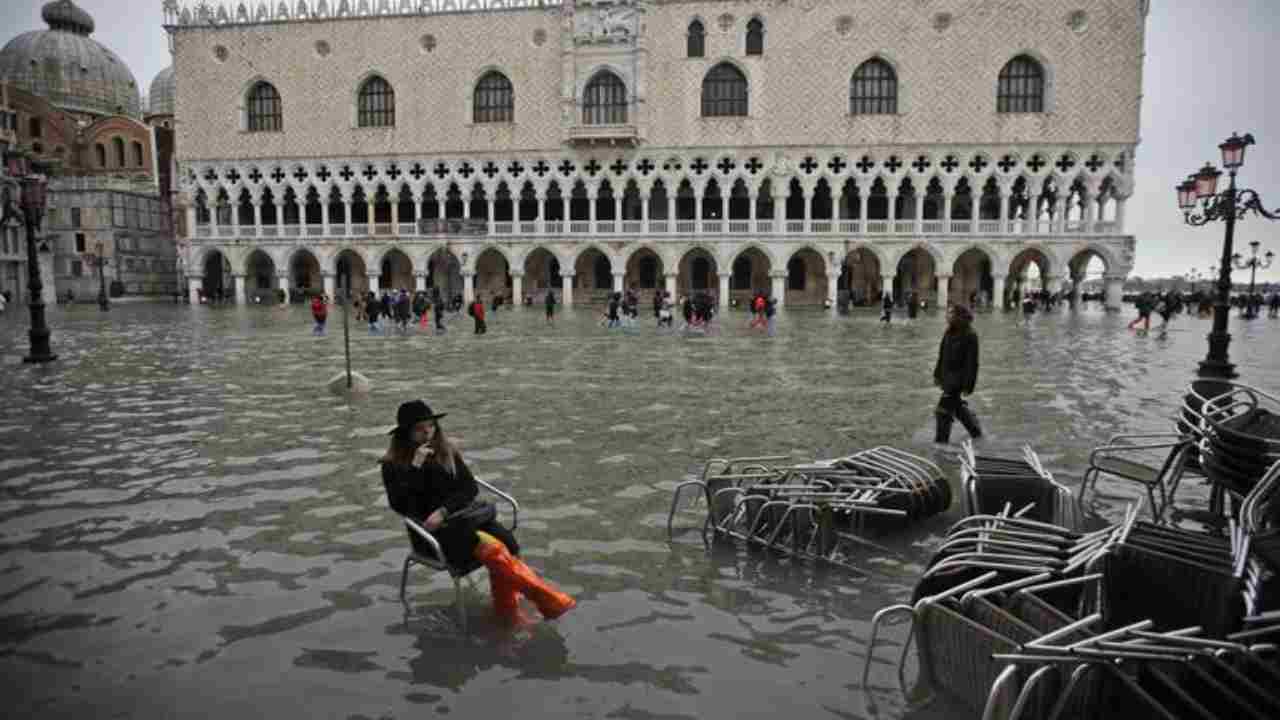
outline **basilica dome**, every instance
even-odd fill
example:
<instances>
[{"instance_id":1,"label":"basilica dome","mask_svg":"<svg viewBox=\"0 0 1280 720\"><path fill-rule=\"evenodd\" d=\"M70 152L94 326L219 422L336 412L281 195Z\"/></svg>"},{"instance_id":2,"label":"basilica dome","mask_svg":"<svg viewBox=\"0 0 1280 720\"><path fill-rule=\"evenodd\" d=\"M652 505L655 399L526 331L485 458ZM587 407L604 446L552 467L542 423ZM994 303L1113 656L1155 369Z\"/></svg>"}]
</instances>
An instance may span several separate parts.
<instances>
[{"instance_id":1,"label":"basilica dome","mask_svg":"<svg viewBox=\"0 0 1280 720\"><path fill-rule=\"evenodd\" d=\"M148 113L152 115L174 115L175 96L176 92L174 66L169 66L158 74L151 83L148 95Z\"/></svg>"},{"instance_id":2,"label":"basilica dome","mask_svg":"<svg viewBox=\"0 0 1280 720\"><path fill-rule=\"evenodd\" d=\"M15 86L44 98L54 105L68 111L104 115L120 114L137 117L141 114L140 94L133 74L116 54L90 37L95 27L93 18L71 0L56 0L43 6L42 16L50 29L27 32L12 39L0 52L0 76Z\"/></svg>"}]
</instances>

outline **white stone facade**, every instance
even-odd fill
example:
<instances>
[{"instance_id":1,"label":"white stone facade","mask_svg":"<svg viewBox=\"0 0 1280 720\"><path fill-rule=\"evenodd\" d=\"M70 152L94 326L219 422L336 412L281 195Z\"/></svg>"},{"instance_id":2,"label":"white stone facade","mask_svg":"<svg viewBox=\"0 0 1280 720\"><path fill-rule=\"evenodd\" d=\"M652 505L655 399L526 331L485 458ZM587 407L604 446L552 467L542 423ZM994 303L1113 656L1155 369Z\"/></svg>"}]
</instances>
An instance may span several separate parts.
<instances>
[{"instance_id":1,"label":"white stone facade","mask_svg":"<svg viewBox=\"0 0 1280 720\"><path fill-rule=\"evenodd\" d=\"M612 284L718 290L721 300L759 286L796 303L834 299L838 285L872 296L891 287L956 302L981 289L1000 297L1033 260L1054 290L1097 255L1116 287L1133 263L1134 239L1122 229L1138 137L1146 1L1132 0L957 0L948 5L890 0L664 2L579 0L575 4L370 0L359 2L294 2L193 10L168 2L177 78L176 122L194 277L216 251L235 278L268 276L283 287L333 288L343 251L359 285L428 274L428 258L443 248L452 255L469 295L477 286L513 294L549 283L540 248L559 263L565 295L601 289L603 256ZM997 77L1019 55L1037 60L1044 74L1043 112L997 113ZM897 73L897 113L850 114L850 78L862 62L878 57ZM700 97L708 70L726 61L747 79L746 116L703 117ZM615 73L626 87L626 120L601 126L584 123L584 87L603 68ZM492 69L505 74L514 90L513 120L500 123L473 123L473 93L480 77ZM357 127L356 98L361 83L376 73L396 90L394 127ZM247 93L263 79L280 92L280 131L247 132ZM475 234L458 234L416 224L422 218L472 218ZM704 57L687 58L687 28L697 18L706 29ZM746 25L753 18L763 23L763 53L746 54ZM732 278L743 255L752 257L751 269ZM475 202L443 203L450 193Z\"/></svg>"}]
</instances>

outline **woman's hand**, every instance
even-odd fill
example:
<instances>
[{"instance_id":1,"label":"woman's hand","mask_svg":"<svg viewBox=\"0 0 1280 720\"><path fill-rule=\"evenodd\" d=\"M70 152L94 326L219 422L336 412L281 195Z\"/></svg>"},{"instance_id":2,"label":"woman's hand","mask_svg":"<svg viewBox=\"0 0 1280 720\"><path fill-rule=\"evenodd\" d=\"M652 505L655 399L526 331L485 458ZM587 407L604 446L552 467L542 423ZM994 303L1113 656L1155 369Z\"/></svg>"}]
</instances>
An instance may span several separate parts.
<instances>
[{"instance_id":1,"label":"woman's hand","mask_svg":"<svg viewBox=\"0 0 1280 720\"><path fill-rule=\"evenodd\" d=\"M438 529L443 525L445 518L443 509L438 509L427 517L424 523L424 527L429 531L433 532Z\"/></svg>"},{"instance_id":2,"label":"woman's hand","mask_svg":"<svg viewBox=\"0 0 1280 720\"><path fill-rule=\"evenodd\" d=\"M434 452L432 448L426 444L422 444L415 451L411 465L416 468L420 468L425 463L427 459L433 456Z\"/></svg>"}]
</instances>

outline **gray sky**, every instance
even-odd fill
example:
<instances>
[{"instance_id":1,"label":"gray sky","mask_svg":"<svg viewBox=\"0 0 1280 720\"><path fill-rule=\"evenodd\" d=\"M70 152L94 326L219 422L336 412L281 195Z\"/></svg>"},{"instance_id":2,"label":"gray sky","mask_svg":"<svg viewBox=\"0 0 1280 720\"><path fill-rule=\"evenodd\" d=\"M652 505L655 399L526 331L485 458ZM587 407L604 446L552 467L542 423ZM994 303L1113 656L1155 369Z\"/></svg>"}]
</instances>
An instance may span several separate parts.
<instances>
[{"instance_id":1,"label":"gray sky","mask_svg":"<svg viewBox=\"0 0 1280 720\"><path fill-rule=\"evenodd\" d=\"M1217 145L1233 131L1252 132L1260 143L1249 150L1240 180L1243 186L1258 190L1273 209L1280 208L1280 91L1274 90L1275 74L1280 68L1280 0L1152 0L1152 11L1148 20L1141 144L1138 150L1135 193L1127 208L1127 230L1138 238L1135 274L1143 277L1177 275L1197 267L1203 274L1220 259L1223 230L1221 222L1197 229L1185 226L1177 209L1174 186L1206 161L1221 162ZM96 18L95 38L123 56L144 91L158 72L170 64L167 37L161 28L161 0L76 0ZM4 0L0 5L0 44L21 32L45 27L39 15L44 0ZM1280 255L1280 224L1252 217L1237 226L1236 248L1248 251L1246 243L1256 239ZM1280 282L1280 261L1259 274L1259 281ZM1248 274L1237 272L1234 280L1247 282Z\"/></svg>"}]
</instances>

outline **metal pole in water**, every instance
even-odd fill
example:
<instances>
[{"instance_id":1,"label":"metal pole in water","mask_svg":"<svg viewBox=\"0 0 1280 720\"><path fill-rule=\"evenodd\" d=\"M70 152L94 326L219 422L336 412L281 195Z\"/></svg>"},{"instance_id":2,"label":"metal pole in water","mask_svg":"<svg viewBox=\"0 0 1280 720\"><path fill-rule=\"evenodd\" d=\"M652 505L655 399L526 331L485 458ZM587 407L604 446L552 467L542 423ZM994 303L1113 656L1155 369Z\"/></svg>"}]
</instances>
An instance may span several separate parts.
<instances>
[{"instance_id":1,"label":"metal pole in water","mask_svg":"<svg viewBox=\"0 0 1280 720\"><path fill-rule=\"evenodd\" d=\"M351 360L349 334L348 315L351 298L350 288L348 287L345 293L345 300L343 304L343 316L344 342L346 365L347 387L349 391L353 385L351 366Z\"/></svg>"}]
</instances>

